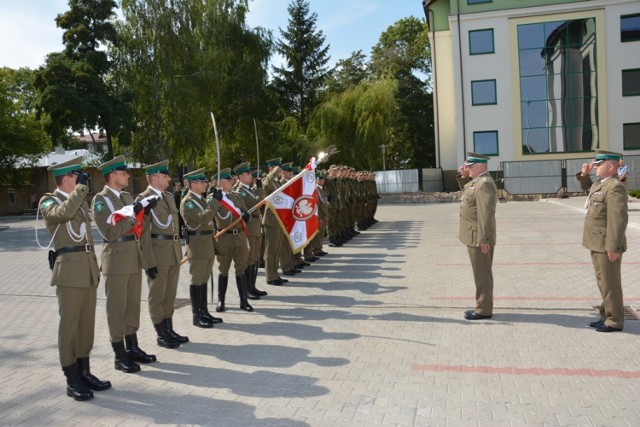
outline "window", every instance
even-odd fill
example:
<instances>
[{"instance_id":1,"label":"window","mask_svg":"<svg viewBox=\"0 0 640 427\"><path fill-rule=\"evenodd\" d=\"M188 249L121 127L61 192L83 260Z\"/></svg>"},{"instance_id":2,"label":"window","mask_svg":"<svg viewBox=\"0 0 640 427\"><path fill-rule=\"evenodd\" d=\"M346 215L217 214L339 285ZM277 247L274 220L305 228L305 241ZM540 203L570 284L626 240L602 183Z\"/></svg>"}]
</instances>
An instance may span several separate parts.
<instances>
[{"instance_id":1,"label":"window","mask_svg":"<svg viewBox=\"0 0 640 427\"><path fill-rule=\"evenodd\" d=\"M595 18L581 19L524 24L517 26L522 134L523 154L591 151L599 147L598 134L597 69L596 22Z\"/></svg>"},{"instance_id":2,"label":"window","mask_svg":"<svg viewBox=\"0 0 640 427\"><path fill-rule=\"evenodd\" d=\"M498 131L479 131L473 133L474 151L476 153L485 155L496 156L499 154L498 145Z\"/></svg>"},{"instance_id":3,"label":"window","mask_svg":"<svg viewBox=\"0 0 640 427\"><path fill-rule=\"evenodd\" d=\"M494 46L493 29L485 29L481 30L475 30L469 31L469 47L471 55L482 54L487 54L494 53Z\"/></svg>"},{"instance_id":4,"label":"window","mask_svg":"<svg viewBox=\"0 0 640 427\"><path fill-rule=\"evenodd\" d=\"M640 14L634 14L632 15L624 15L620 17L621 37L621 42L625 42L640 41Z\"/></svg>"},{"instance_id":5,"label":"window","mask_svg":"<svg viewBox=\"0 0 640 427\"><path fill-rule=\"evenodd\" d=\"M631 69L629 70L622 70L622 92L623 96L636 96L640 95L640 69Z\"/></svg>"},{"instance_id":6,"label":"window","mask_svg":"<svg viewBox=\"0 0 640 427\"><path fill-rule=\"evenodd\" d=\"M467 0L467 4L471 5L474 4L490 3L493 1L491 0Z\"/></svg>"},{"instance_id":7,"label":"window","mask_svg":"<svg viewBox=\"0 0 640 427\"><path fill-rule=\"evenodd\" d=\"M11 188L9 188L8 191L8 204L16 204L16 194L15 189Z\"/></svg>"},{"instance_id":8,"label":"window","mask_svg":"<svg viewBox=\"0 0 640 427\"><path fill-rule=\"evenodd\" d=\"M623 147L625 150L640 149L640 123L628 123L623 125Z\"/></svg>"},{"instance_id":9,"label":"window","mask_svg":"<svg viewBox=\"0 0 640 427\"><path fill-rule=\"evenodd\" d=\"M471 82L472 105L490 105L497 104L496 85L496 79L492 80L480 80Z\"/></svg>"}]
</instances>

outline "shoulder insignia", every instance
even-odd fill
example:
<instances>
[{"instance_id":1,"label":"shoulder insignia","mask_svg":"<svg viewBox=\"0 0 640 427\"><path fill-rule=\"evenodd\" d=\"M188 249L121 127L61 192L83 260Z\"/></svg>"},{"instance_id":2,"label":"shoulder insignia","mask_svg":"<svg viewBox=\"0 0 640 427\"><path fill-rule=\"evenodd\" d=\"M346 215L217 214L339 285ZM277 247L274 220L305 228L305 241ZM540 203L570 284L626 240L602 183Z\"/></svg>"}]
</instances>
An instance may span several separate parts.
<instances>
[{"instance_id":1,"label":"shoulder insignia","mask_svg":"<svg viewBox=\"0 0 640 427\"><path fill-rule=\"evenodd\" d=\"M195 205L193 201L187 201L185 204L185 208L188 209L192 209L196 206Z\"/></svg>"},{"instance_id":2,"label":"shoulder insignia","mask_svg":"<svg viewBox=\"0 0 640 427\"><path fill-rule=\"evenodd\" d=\"M487 180L487 179L485 176L483 179L483 182L486 182Z\"/></svg>"},{"instance_id":3,"label":"shoulder insignia","mask_svg":"<svg viewBox=\"0 0 640 427\"><path fill-rule=\"evenodd\" d=\"M96 201L94 205L94 207L95 211L99 213L103 211L105 207L105 203L102 201Z\"/></svg>"},{"instance_id":4,"label":"shoulder insignia","mask_svg":"<svg viewBox=\"0 0 640 427\"><path fill-rule=\"evenodd\" d=\"M244 197L245 197L249 194L244 190L241 190L239 194Z\"/></svg>"},{"instance_id":5,"label":"shoulder insignia","mask_svg":"<svg viewBox=\"0 0 640 427\"><path fill-rule=\"evenodd\" d=\"M51 198L49 198L44 201L43 201L41 205L42 209L46 209L54 203L54 200Z\"/></svg>"}]
</instances>

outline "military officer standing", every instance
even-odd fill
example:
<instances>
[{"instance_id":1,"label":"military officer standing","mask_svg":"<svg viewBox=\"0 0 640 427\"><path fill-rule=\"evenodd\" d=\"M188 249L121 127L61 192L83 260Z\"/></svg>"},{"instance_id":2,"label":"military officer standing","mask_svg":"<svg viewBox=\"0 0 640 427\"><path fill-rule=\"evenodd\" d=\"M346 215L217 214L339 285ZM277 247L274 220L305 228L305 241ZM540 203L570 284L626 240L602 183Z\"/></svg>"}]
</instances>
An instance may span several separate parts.
<instances>
[{"instance_id":1,"label":"military officer standing","mask_svg":"<svg viewBox=\"0 0 640 427\"><path fill-rule=\"evenodd\" d=\"M493 286L492 263L496 238L496 228L495 213L497 202L497 189L494 181L487 170L487 164L489 157L470 152L468 152L466 161L460 169L462 180L471 179L464 186L460 209L459 239L467 248L472 267L476 289L476 303L475 310L467 310L463 316L468 320L490 319L493 314Z\"/></svg>"},{"instance_id":2,"label":"military officer standing","mask_svg":"<svg viewBox=\"0 0 640 427\"><path fill-rule=\"evenodd\" d=\"M138 239L133 230L137 223L135 216L126 218L112 225L107 222L111 214L128 205L133 205L134 213L139 213L143 208L142 204L135 202L132 195L124 190L129 184L129 175L124 156L121 155L98 166L98 170L102 172L106 184L101 192L94 197L92 205L95 223L104 242L101 258L101 270L105 277L106 307L110 338L115 355L114 367L126 373L132 373L140 371L138 363L151 363L156 361L156 356L145 353L138 345L137 336L140 320L141 286L141 250Z\"/></svg>"},{"instance_id":3,"label":"military officer standing","mask_svg":"<svg viewBox=\"0 0 640 427\"><path fill-rule=\"evenodd\" d=\"M264 228L265 250L264 248L265 273L267 284L278 286L284 285L285 281L278 276L278 267L280 260L280 255L283 244L284 236L277 217L268 207L265 211L262 221ZM276 191L282 184L280 176L281 172L281 158L275 158L266 161L269 172L263 180L263 186L267 196Z\"/></svg>"},{"instance_id":4,"label":"military officer standing","mask_svg":"<svg viewBox=\"0 0 640 427\"><path fill-rule=\"evenodd\" d=\"M53 193L46 193L39 202L39 209L43 216L45 224L52 238L55 251L50 252L50 266L52 270L51 286L56 286L60 319L58 334L59 359L67 382L67 395L79 401L89 400L94 397L91 390L102 391L111 387L110 381L101 381L90 373L90 354L94 340L95 316L97 287L99 282L99 271L91 233L91 219L88 205L85 199L88 192L87 175L83 173L81 165L82 157L77 158L49 167L48 170L52 172L57 188Z\"/></svg>"},{"instance_id":5,"label":"military officer standing","mask_svg":"<svg viewBox=\"0 0 640 427\"><path fill-rule=\"evenodd\" d=\"M188 337L177 334L173 329L172 319L177 291L182 251L179 236L179 213L172 194L166 191L171 181L168 165L169 161L166 160L146 167L145 172L149 186L146 190L137 197L137 201L154 196L158 198L156 205L144 216L142 234L140 240L143 250L142 265L146 272L149 289L148 300L150 317L157 333L157 342L159 346L167 348L176 348L181 344L189 341Z\"/></svg>"},{"instance_id":6,"label":"military officer standing","mask_svg":"<svg viewBox=\"0 0 640 427\"><path fill-rule=\"evenodd\" d=\"M324 189L325 173L321 171L316 171L316 191L318 202L317 206L318 224L318 233L310 243L304 248L304 257L305 261L312 262L317 260L317 257L326 255L327 253L323 251L323 242L327 225L327 220L329 212L329 208L326 194Z\"/></svg>"},{"instance_id":7,"label":"military officer standing","mask_svg":"<svg viewBox=\"0 0 640 427\"><path fill-rule=\"evenodd\" d=\"M249 299L260 299L261 296L267 295L267 292L257 289L255 284L257 276L262 238L261 223L260 225L261 216L260 211L258 210L251 213L251 221L246 225L249 236L250 250L248 264L245 275L247 283L247 294ZM242 198L242 199L248 211L264 199L264 192L261 179L253 177L250 167L250 163L246 162L234 167L234 172L238 180L233 192Z\"/></svg>"},{"instance_id":8,"label":"military officer standing","mask_svg":"<svg viewBox=\"0 0 640 427\"><path fill-rule=\"evenodd\" d=\"M249 236L244 223L250 221L250 216L242 199L239 195L232 193L233 179L230 167L220 171L218 178L219 189L213 192L208 200L212 209L215 213L214 218L217 229L221 230L228 226L238 218L243 218L235 226L217 238L216 245L219 274L218 279L219 285L218 304L215 311L221 312L225 311L225 299L228 282L228 277L230 266L233 261L236 277L236 281L240 302L240 309L247 311L253 311L253 307L247 302L247 284L245 274L249 257Z\"/></svg>"},{"instance_id":9,"label":"military officer standing","mask_svg":"<svg viewBox=\"0 0 640 427\"><path fill-rule=\"evenodd\" d=\"M209 312L207 306L207 284L211 276L215 258L213 212L204 197L208 183L204 173L204 167L184 175L185 179L188 180L188 191L181 201L180 212L184 220L187 231L187 255L190 264L189 269L191 277L190 292L194 326L202 328L212 328L215 323L221 323L222 319L212 316Z\"/></svg>"},{"instance_id":10,"label":"military officer standing","mask_svg":"<svg viewBox=\"0 0 640 427\"><path fill-rule=\"evenodd\" d=\"M596 150L596 157L592 164L583 164L581 180L590 181L589 174L592 168L596 168L597 181L591 186L585 206L588 209L584 224L582 245L591 251L591 256L595 271L596 279L603 301L599 307L600 319L588 324L599 332L611 332L622 331L624 324L624 312L623 295L621 283L621 266L622 254L627 250L627 243L625 234L628 221L628 196L625 185L619 180L617 173L621 154L603 150Z\"/></svg>"}]
</instances>

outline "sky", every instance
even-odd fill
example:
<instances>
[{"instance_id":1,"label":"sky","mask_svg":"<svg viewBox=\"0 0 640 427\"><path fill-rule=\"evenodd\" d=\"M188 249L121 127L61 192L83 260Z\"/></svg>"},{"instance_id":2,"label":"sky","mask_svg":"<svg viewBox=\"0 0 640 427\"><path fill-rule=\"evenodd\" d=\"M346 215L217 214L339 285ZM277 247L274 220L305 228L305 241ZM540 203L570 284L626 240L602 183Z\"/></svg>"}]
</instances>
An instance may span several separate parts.
<instances>
[{"instance_id":1,"label":"sky","mask_svg":"<svg viewBox=\"0 0 640 427\"><path fill-rule=\"evenodd\" d=\"M333 66L338 60L347 58L355 51L361 50L368 57L372 47L377 43L381 33L400 19L411 16L424 20L424 14L420 0L308 0L311 12L317 14L317 29L322 30L326 38L325 43L329 45L330 65ZM47 53L62 51L62 32L55 24L54 18L68 9L67 0L0 0L0 67L18 68L23 67L36 68L43 64ZM291 0L251 0L249 4L250 9L246 23L251 27L261 26L272 30L276 38L281 37L278 28L286 29L289 15L286 9ZM273 58L272 62L279 63L278 58Z\"/></svg>"}]
</instances>

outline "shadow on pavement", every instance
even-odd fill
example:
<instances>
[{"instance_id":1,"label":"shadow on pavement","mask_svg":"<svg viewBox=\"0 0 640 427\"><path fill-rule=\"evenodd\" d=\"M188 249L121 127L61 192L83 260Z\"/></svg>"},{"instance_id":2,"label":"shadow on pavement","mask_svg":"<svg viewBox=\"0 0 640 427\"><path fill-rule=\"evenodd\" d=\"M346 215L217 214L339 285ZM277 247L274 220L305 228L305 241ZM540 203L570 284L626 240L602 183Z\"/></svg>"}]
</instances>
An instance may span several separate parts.
<instances>
[{"instance_id":1,"label":"shadow on pavement","mask_svg":"<svg viewBox=\"0 0 640 427\"><path fill-rule=\"evenodd\" d=\"M320 327L287 322L265 322L260 324L237 324L225 323L220 325L220 329L231 330L246 333L252 335L287 337L303 341L340 340L346 340L357 339L361 335L350 333L330 332L326 332Z\"/></svg>"}]
</instances>

